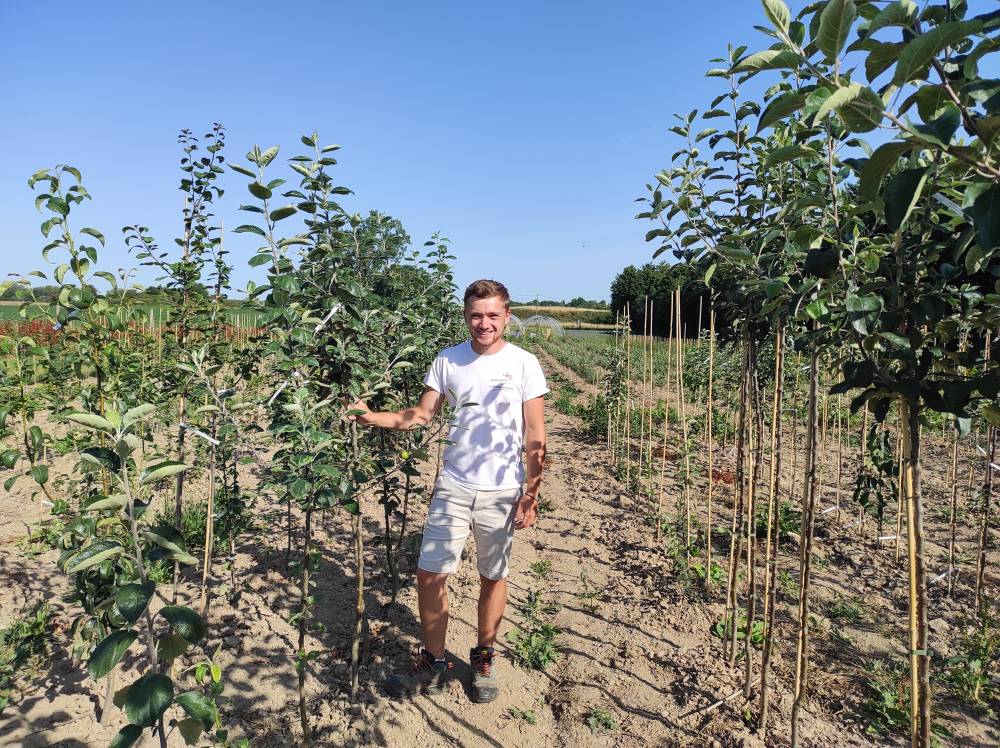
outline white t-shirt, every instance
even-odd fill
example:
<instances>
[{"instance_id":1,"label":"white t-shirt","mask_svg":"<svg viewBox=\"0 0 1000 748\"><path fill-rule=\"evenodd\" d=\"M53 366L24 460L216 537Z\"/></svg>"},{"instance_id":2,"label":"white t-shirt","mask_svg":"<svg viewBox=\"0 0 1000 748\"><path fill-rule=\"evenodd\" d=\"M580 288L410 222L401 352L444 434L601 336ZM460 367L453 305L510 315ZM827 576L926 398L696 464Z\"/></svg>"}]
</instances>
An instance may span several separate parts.
<instances>
[{"instance_id":1,"label":"white t-shirt","mask_svg":"<svg viewBox=\"0 0 1000 748\"><path fill-rule=\"evenodd\" d=\"M425 385L445 395L451 407L469 402L478 404L455 408L448 438L452 443L447 446L444 457L444 472L457 482L477 490L493 490L519 487L525 478L522 454L524 424L522 403L549 392L538 358L508 341L496 354L481 355L474 352L470 341L443 350L435 359L424 381Z\"/></svg>"}]
</instances>

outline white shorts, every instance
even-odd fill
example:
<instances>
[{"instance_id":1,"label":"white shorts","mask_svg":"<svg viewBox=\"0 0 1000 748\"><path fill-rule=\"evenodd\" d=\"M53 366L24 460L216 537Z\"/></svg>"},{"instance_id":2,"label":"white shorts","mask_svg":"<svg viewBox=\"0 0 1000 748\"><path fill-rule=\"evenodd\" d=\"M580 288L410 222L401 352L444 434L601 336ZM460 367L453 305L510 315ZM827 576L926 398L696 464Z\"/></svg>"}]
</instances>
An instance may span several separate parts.
<instances>
[{"instance_id":1,"label":"white shorts","mask_svg":"<svg viewBox=\"0 0 1000 748\"><path fill-rule=\"evenodd\" d=\"M465 543L471 530L475 539L478 561L478 571L482 576L495 581L506 577L509 572L509 561L514 531L514 518L516 503L521 494L521 487L496 490L479 490L461 485L449 476L442 474L435 484L424 531L418 568L433 573L452 573L457 569Z\"/></svg>"}]
</instances>

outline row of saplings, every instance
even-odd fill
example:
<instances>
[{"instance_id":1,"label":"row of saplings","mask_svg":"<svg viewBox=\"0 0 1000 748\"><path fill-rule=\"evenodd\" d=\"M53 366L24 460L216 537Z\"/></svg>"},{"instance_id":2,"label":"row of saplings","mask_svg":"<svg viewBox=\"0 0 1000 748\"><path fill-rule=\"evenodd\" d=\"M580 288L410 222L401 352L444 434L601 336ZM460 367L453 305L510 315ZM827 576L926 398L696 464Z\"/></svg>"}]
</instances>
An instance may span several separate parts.
<instances>
[{"instance_id":1,"label":"row of saplings","mask_svg":"<svg viewBox=\"0 0 1000 748\"><path fill-rule=\"evenodd\" d=\"M911 739L914 746L930 746L933 734L930 679L933 648L928 636L928 569L921 480L922 424L931 412L949 414L956 442L974 428L985 435L980 487L974 611L985 620L990 598L987 564L993 546L992 501L1000 410L1000 344L1000 166L996 138L1000 98L982 94L996 85L979 72L982 59L997 50L1000 14L994 10L974 17L967 2L932 4L830 0L808 3L795 16L783 0L761 0L771 46L756 53L734 45L708 74L725 85L705 111L681 116L672 131L682 141L670 167L656 174L639 217L657 222L646 238L702 271L716 315L728 325L719 335L737 342L744 355L737 410L736 519L731 570L748 561L749 580L730 572L727 586L730 615L742 607L749 622L761 608L767 617L757 727L767 729L774 599L759 599L751 517L762 480L773 517L780 473L784 351L790 343L807 359L806 456L800 503L802 513L794 691L790 742L799 745L801 714L808 694L814 536L818 509L821 370L828 361L840 375L829 394L848 396L853 411L866 410L878 424L897 412L900 437L901 529L906 541L910 682L903 705L909 709ZM756 352L767 346L775 351L773 400L767 404L759 391ZM744 94L746 80L772 70L776 80L759 97ZM748 698L758 679L747 656L744 694ZM773 549L762 564L775 594ZM760 474L765 438L772 457L766 479ZM729 658L736 654L734 624ZM876 144L865 138L881 129Z\"/></svg>"},{"instance_id":2,"label":"row of saplings","mask_svg":"<svg viewBox=\"0 0 1000 748\"><path fill-rule=\"evenodd\" d=\"M124 228L124 238L140 263L158 272L172 304L170 328L146 333L129 289L130 273L110 274L97 263L106 238L94 227L70 228L78 206L90 197L76 169L63 165L35 173L30 181L45 217L43 256L55 269L34 274L60 286L56 304L32 304L28 279L19 281L25 312L61 331L46 347L29 337L3 339L4 352L14 375L0 391L5 490L25 481L62 516L58 565L72 581L73 651L93 678L105 681L101 724L120 706L128 722L111 741L115 748L130 746L150 730L163 746L174 729L190 744L246 745L248 740L231 738L218 710L226 679L208 648L217 552L235 551L241 535L254 526L246 471L256 471L263 493L285 504L290 563L299 572L299 597L294 614L300 726L305 745L312 739L306 694L306 677L318 653L315 580L322 549L316 537L316 515L342 509L351 520L357 590L351 653L350 697L356 699L366 631L364 541L360 520L363 496L376 496L384 512L383 543L393 598L399 586L398 557L410 501L419 492L414 461L425 458L441 427L400 435L359 433L344 404L361 398L381 408L416 391L430 358L456 336L455 291L446 241L436 239L414 252L400 222L378 213L351 214L336 201L350 192L330 179L336 146L321 147L315 134L303 138L306 153L286 161L296 183L264 176L279 150L253 148L232 170L249 178L248 222L234 231L259 236L262 245L250 265L267 265L267 285L249 284L248 293L262 308L263 333L250 340L221 334L232 271L220 226L212 212L223 193L216 180L224 171L224 129L217 125L202 140L182 132L183 231L174 253L164 251L141 224ZM50 471L54 445L74 450L74 466L66 476ZM124 684L118 676L124 660L139 676ZM202 536L191 538L191 516L203 516ZM154 348L161 363L149 365Z\"/></svg>"}]
</instances>

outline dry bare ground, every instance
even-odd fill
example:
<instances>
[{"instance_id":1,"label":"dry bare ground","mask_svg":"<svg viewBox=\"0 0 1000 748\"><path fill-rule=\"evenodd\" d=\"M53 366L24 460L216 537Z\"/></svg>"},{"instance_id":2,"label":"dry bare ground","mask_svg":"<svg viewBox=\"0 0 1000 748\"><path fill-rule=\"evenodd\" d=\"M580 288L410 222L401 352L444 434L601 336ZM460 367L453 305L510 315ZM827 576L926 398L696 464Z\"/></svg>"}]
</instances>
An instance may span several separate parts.
<instances>
[{"instance_id":1,"label":"dry bare ground","mask_svg":"<svg viewBox=\"0 0 1000 748\"><path fill-rule=\"evenodd\" d=\"M536 526L517 535L510 580L511 600L499 642L502 697L487 706L470 703L467 652L474 642L477 578L471 542L459 572L452 577L449 646L456 673L446 693L399 703L386 698L379 686L390 669L405 666L419 638L413 575L425 505L411 507L413 532L403 542L404 587L396 604L389 607L382 549L370 541L382 532L381 508L370 500L365 518L368 551L370 636L361 697L353 706L347 698L347 668L354 582L347 517L330 515L319 530L323 554L318 578L318 617L325 627L310 644L323 653L311 664L308 681L310 715L317 745L470 746L761 746L746 724L742 696L715 705L742 685L742 663L729 667L711 627L723 617L722 594L708 600L678 572L677 562L655 545L646 501L628 497L608 474L606 445L583 433L577 419L549 410L549 464L542 492L548 507ZM234 558L218 562L207 652L219 647L227 688L222 717L226 725L258 746L287 746L298 741L294 662L296 634L288 619L297 604L296 578L286 559L283 509L258 505L259 531L244 538ZM817 572L815 653L817 661L810 687L813 695L802 720L804 746L849 746L901 744L899 737L867 737L860 713L866 675L876 658L903 656L905 637L905 579L890 550L866 550L830 513L820 527L821 568ZM58 602L60 632L51 657L22 689L0 723L0 746L105 746L124 721L117 710L105 728L97 724L99 686L68 660L63 646L72 609ZM27 603L58 598L67 586L54 565L55 551L27 558L14 545L28 525L46 515L27 495L0 496L0 627ZM505 634L523 626L522 607L531 591L553 606L552 619L559 630L560 659L543 672L516 667ZM779 594L779 636L769 745L787 746L793 662L792 596ZM952 703L937 706L956 735L948 742L957 746L998 745L997 727ZM949 654L967 605L967 588L962 584L954 603L935 590L931 618L936 651ZM824 617L825 606L838 596L861 597L866 614L856 623L837 624ZM587 723L594 709L607 711L616 726L604 734ZM678 466L667 465L665 495L671 508L678 494ZM531 563L549 558L552 570L544 579L531 571ZM796 549L785 545L780 567L793 572ZM572 374L542 355L546 370L572 380ZM197 598L193 571L181 591L181 598ZM928 530L939 542L944 530L939 519ZM427 464L423 482L429 486L435 466ZM532 713L535 725L516 714ZM175 731L170 745L183 744Z\"/></svg>"}]
</instances>

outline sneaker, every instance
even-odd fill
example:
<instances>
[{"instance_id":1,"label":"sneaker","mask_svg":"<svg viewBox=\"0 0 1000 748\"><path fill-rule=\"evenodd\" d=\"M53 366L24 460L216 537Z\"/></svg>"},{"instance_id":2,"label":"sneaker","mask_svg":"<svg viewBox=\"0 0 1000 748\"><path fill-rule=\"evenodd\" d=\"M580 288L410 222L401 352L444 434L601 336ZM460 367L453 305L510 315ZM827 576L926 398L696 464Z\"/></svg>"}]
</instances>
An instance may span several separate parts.
<instances>
[{"instance_id":1,"label":"sneaker","mask_svg":"<svg viewBox=\"0 0 1000 748\"><path fill-rule=\"evenodd\" d=\"M493 647L478 646L470 650L470 661L473 672L472 699L474 703L489 703L498 697L499 691L496 674L493 669L494 651Z\"/></svg>"},{"instance_id":2,"label":"sneaker","mask_svg":"<svg viewBox=\"0 0 1000 748\"><path fill-rule=\"evenodd\" d=\"M444 689L451 664L444 661L436 661L433 655L424 648L416 657L410 670L404 673L394 673L385 682L385 688L389 695L395 698L411 698L422 692L433 694L441 693Z\"/></svg>"}]
</instances>

